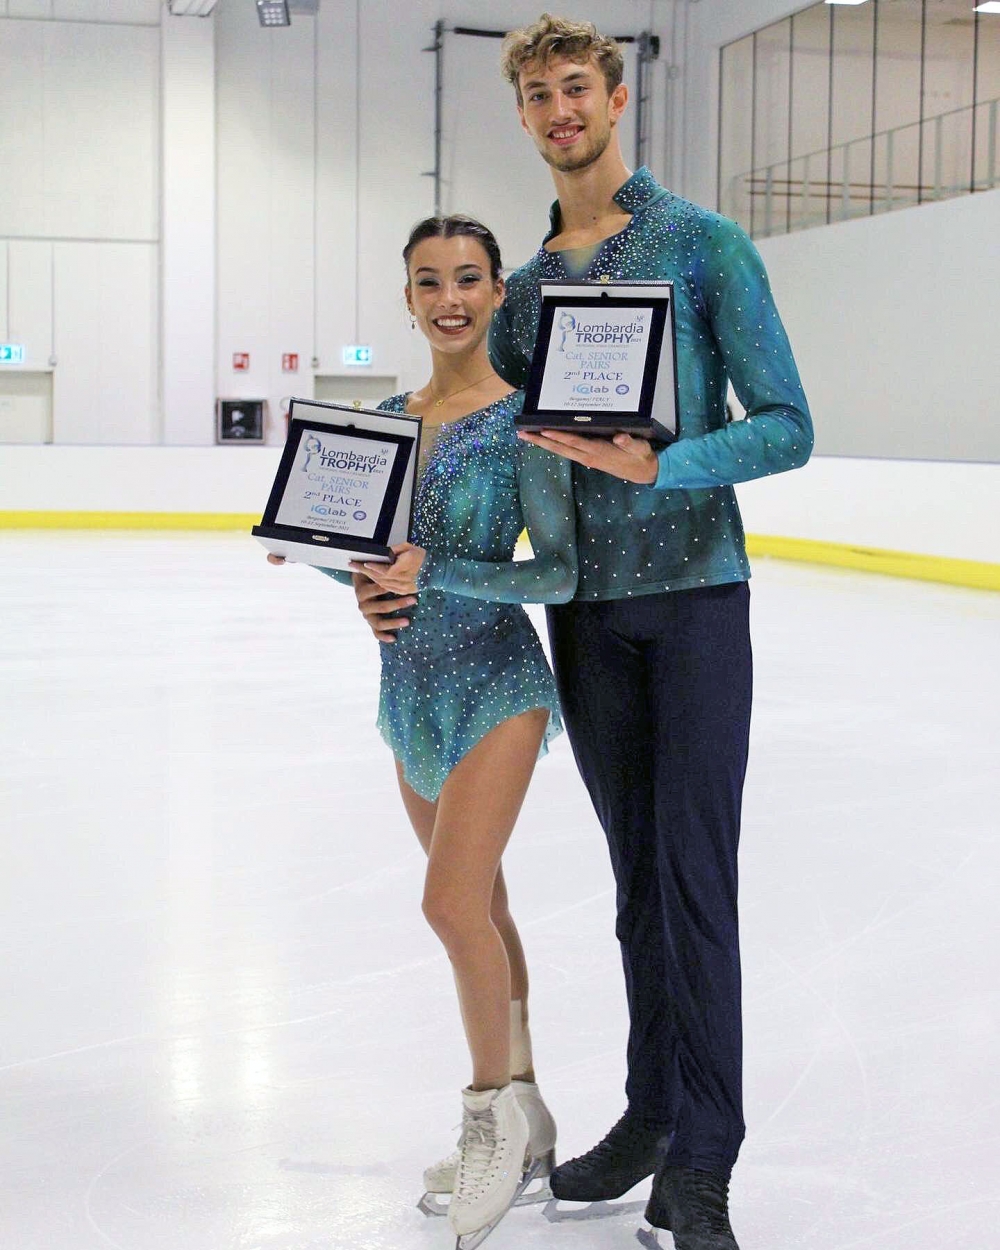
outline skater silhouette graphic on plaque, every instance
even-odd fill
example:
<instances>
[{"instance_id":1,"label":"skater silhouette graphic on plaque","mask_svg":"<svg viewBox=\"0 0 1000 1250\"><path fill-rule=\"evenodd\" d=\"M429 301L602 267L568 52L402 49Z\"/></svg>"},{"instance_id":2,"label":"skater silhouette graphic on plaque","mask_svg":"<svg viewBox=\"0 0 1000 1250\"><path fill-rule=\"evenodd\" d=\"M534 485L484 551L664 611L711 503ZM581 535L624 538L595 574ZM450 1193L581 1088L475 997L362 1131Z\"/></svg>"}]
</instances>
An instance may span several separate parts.
<instances>
[{"instance_id":1,"label":"skater silhouette graphic on plaque","mask_svg":"<svg viewBox=\"0 0 1000 1250\"><path fill-rule=\"evenodd\" d=\"M320 454L322 450L322 446L318 437L314 436L309 436L305 442L306 457L304 465L302 467L302 472L308 472L313 456Z\"/></svg>"},{"instance_id":2,"label":"skater silhouette graphic on plaque","mask_svg":"<svg viewBox=\"0 0 1000 1250\"><path fill-rule=\"evenodd\" d=\"M565 352L566 344L566 340L568 333L576 328L577 323L575 317L566 311L562 311L559 315L557 327L561 334L561 338L559 348L559 352Z\"/></svg>"}]
</instances>

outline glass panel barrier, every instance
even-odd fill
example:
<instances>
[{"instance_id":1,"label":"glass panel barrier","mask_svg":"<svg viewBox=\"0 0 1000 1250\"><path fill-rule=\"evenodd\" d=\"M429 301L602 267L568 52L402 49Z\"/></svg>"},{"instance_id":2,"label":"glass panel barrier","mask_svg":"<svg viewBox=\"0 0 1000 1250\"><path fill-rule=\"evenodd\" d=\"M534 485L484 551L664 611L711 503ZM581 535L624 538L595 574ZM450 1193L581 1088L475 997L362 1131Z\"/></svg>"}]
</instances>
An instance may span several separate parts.
<instances>
[{"instance_id":1,"label":"glass panel barrier","mask_svg":"<svg viewBox=\"0 0 1000 1250\"><path fill-rule=\"evenodd\" d=\"M993 189L1000 185L1000 151L998 147L998 100L1000 96L1000 14L978 14L976 67L976 105L974 123L974 164L973 183L977 190Z\"/></svg>"},{"instance_id":2,"label":"glass panel barrier","mask_svg":"<svg viewBox=\"0 0 1000 1250\"><path fill-rule=\"evenodd\" d=\"M834 7L832 46L832 102L830 135L831 157L830 182L830 221L837 221L870 213L872 204L871 136L873 132L875 21L876 4Z\"/></svg>"},{"instance_id":3,"label":"glass panel barrier","mask_svg":"<svg viewBox=\"0 0 1000 1250\"><path fill-rule=\"evenodd\" d=\"M877 213L913 206L919 202L919 164L921 127L919 121L875 135L874 141L873 211Z\"/></svg>"},{"instance_id":4,"label":"glass panel barrier","mask_svg":"<svg viewBox=\"0 0 1000 1250\"><path fill-rule=\"evenodd\" d=\"M861 5L816 4L721 50L719 197L721 209L760 237L884 212L1000 186L1000 18L974 12L968 0L877 0Z\"/></svg>"},{"instance_id":5,"label":"glass panel barrier","mask_svg":"<svg viewBox=\"0 0 1000 1250\"><path fill-rule=\"evenodd\" d=\"M722 48L720 59L720 117L719 198L720 212L738 222L749 232L751 225L749 172L753 163L753 35Z\"/></svg>"},{"instance_id":6,"label":"glass panel barrier","mask_svg":"<svg viewBox=\"0 0 1000 1250\"><path fill-rule=\"evenodd\" d=\"M925 6L924 71L922 109L923 130L921 160L922 199L937 200L969 192L972 188L972 132L975 98L975 62L977 17L969 0L936 0L935 4Z\"/></svg>"},{"instance_id":7,"label":"glass panel barrier","mask_svg":"<svg viewBox=\"0 0 1000 1250\"><path fill-rule=\"evenodd\" d=\"M765 237L787 231L788 215L788 172L787 165L790 132L791 18L757 31L754 43L754 108L753 161L756 173L752 185L752 233Z\"/></svg>"},{"instance_id":8,"label":"glass panel barrier","mask_svg":"<svg viewBox=\"0 0 1000 1250\"><path fill-rule=\"evenodd\" d=\"M995 189L1000 185L1000 138L997 131L1000 124L1000 100L995 99L978 106L975 111L975 156L974 179L975 189L979 191Z\"/></svg>"},{"instance_id":9,"label":"glass panel barrier","mask_svg":"<svg viewBox=\"0 0 1000 1250\"><path fill-rule=\"evenodd\" d=\"M872 163L872 140L865 137L832 149L830 155L830 184L829 221L842 221L871 214L873 200L871 175Z\"/></svg>"},{"instance_id":10,"label":"glass panel barrier","mask_svg":"<svg viewBox=\"0 0 1000 1250\"><path fill-rule=\"evenodd\" d=\"M828 179L829 163L828 154L825 150L794 159L790 164L789 232L827 223L828 205Z\"/></svg>"},{"instance_id":11,"label":"glass panel barrier","mask_svg":"<svg viewBox=\"0 0 1000 1250\"><path fill-rule=\"evenodd\" d=\"M824 223L827 219L830 80L830 50L833 8L820 3L795 15L792 20L792 106L790 151L791 163L791 180L788 229L794 230Z\"/></svg>"}]
</instances>

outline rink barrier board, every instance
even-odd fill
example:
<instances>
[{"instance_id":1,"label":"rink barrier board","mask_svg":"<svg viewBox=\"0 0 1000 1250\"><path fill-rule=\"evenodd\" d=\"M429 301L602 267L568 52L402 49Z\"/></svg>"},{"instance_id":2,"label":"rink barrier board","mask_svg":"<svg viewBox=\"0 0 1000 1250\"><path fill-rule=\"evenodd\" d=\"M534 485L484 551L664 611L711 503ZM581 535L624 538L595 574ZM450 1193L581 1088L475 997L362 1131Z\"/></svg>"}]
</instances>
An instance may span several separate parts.
<instances>
[{"instance_id":1,"label":"rink barrier board","mask_svg":"<svg viewBox=\"0 0 1000 1250\"><path fill-rule=\"evenodd\" d=\"M174 512L19 511L0 511L0 529L40 529L206 531L247 531L260 521L260 514Z\"/></svg>"},{"instance_id":2,"label":"rink barrier board","mask_svg":"<svg viewBox=\"0 0 1000 1250\"><path fill-rule=\"evenodd\" d=\"M767 556L798 562L825 565L892 576L996 591L1000 591L1000 564L910 553L856 545L749 533L746 537L747 552L752 556ZM255 514L175 512L12 511L0 511L0 529L45 529L191 531L248 531L260 518Z\"/></svg>"},{"instance_id":3,"label":"rink barrier board","mask_svg":"<svg viewBox=\"0 0 1000 1250\"><path fill-rule=\"evenodd\" d=\"M854 545L768 535L746 534L746 548L751 557L766 556L798 562L826 565L893 576L987 590L1000 591L1000 564L918 554Z\"/></svg>"}]
</instances>

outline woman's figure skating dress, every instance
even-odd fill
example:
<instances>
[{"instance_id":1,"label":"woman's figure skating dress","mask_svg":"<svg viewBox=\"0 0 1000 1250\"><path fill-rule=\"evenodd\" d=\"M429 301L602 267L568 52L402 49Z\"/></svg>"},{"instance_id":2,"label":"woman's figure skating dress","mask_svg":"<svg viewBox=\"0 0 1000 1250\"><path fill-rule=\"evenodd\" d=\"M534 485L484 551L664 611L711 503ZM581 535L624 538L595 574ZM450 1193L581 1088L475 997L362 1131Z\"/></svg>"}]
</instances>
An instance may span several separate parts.
<instances>
[{"instance_id":1,"label":"woman's figure skating dress","mask_svg":"<svg viewBox=\"0 0 1000 1250\"><path fill-rule=\"evenodd\" d=\"M554 680L536 633L521 604L525 602L566 602L575 594L577 574L571 463L516 439L514 420L524 396L517 390L481 409L439 426L424 426L421 466L415 498L411 541L428 552L417 579L418 602L404 611L411 624L396 631L396 642L381 644L382 672L377 726L402 766L405 780L422 797L435 801L451 769L491 730L508 719L535 708L548 708L550 718L541 752L562 728ZM527 528L533 558L513 561L518 536ZM397 395L379 405L382 410L405 413L407 395Z\"/></svg>"}]
</instances>

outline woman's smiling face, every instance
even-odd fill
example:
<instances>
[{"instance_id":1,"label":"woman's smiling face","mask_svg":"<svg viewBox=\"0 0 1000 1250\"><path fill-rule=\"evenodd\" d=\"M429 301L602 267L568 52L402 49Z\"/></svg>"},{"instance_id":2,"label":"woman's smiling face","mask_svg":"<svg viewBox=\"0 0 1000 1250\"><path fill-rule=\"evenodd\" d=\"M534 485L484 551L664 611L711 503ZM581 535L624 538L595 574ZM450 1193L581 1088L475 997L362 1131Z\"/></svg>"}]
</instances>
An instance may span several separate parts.
<instances>
[{"instance_id":1,"label":"woman's smiling face","mask_svg":"<svg viewBox=\"0 0 1000 1250\"><path fill-rule=\"evenodd\" d=\"M492 280L490 258L481 242L467 235L457 235L450 238L430 237L418 243L410 254L406 292L407 303L421 330L435 349L447 352L464 352L477 347L487 333L493 314L503 301L503 282Z\"/></svg>"}]
</instances>

